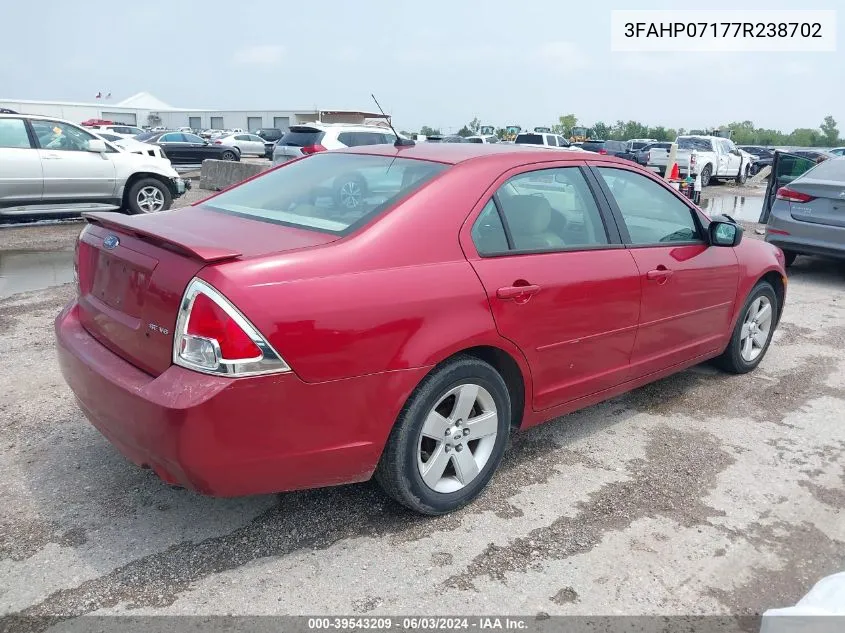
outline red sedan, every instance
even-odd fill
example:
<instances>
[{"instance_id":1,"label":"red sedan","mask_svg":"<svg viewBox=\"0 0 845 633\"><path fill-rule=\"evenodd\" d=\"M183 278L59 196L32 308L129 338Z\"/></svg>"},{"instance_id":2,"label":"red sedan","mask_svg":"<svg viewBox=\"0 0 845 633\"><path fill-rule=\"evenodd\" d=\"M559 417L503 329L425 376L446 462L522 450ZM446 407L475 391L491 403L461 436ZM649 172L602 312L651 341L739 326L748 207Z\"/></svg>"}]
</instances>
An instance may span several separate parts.
<instances>
[{"instance_id":1,"label":"red sedan","mask_svg":"<svg viewBox=\"0 0 845 633\"><path fill-rule=\"evenodd\" d=\"M660 179L630 162L595 154L476 144L424 144L411 147L377 146L321 153L289 163L188 208L144 216L91 213L77 244L78 296L57 316L56 329L61 370L88 418L118 449L137 464L150 467L165 481L211 495L234 496L360 482L374 476L392 497L419 512L438 515L465 505L482 491L500 463L511 429L531 427L713 358L730 373L754 370L765 354L784 304L786 281L782 252L763 241L742 240L742 229L726 217L710 219Z\"/></svg>"}]
</instances>

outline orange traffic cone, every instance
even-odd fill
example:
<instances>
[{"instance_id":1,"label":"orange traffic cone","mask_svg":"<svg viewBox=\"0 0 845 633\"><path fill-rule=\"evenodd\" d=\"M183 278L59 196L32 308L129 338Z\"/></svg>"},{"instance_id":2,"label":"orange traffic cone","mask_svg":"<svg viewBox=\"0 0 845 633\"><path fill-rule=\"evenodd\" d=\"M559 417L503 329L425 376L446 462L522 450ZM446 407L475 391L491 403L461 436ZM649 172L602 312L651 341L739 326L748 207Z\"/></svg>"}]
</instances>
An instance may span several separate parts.
<instances>
[{"instance_id":1,"label":"orange traffic cone","mask_svg":"<svg viewBox=\"0 0 845 633\"><path fill-rule=\"evenodd\" d=\"M670 180L679 180L680 176L679 167L677 163L674 163L671 170L670 175Z\"/></svg>"}]
</instances>

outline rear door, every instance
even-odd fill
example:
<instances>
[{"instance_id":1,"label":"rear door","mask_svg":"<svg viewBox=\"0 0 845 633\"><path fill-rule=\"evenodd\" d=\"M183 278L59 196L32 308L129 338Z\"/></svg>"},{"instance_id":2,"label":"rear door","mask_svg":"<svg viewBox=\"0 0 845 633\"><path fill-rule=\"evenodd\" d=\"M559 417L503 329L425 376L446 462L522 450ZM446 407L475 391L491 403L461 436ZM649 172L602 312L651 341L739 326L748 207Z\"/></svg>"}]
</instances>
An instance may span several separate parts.
<instances>
[{"instance_id":1,"label":"rear door","mask_svg":"<svg viewBox=\"0 0 845 633\"><path fill-rule=\"evenodd\" d=\"M202 162L195 157L194 152L190 151L190 144L186 142L183 134L179 132L172 132L163 135L159 138L158 143L161 147L169 160L175 165L182 165Z\"/></svg>"},{"instance_id":2,"label":"rear door","mask_svg":"<svg viewBox=\"0 0 845 633\"><path fill-rule=\"evenodd\" d=\"M702 217L681 196L657 179L625 167L595 162L595 170L616 218L623 242L627 243L638 269L642 295L638 332L631 360L633 377L645 376L714 351L724 342L725 333L729 331L739 278L739 265L733 249L709 246L705 239Z\"/></svg>"},{"instance_id":3,"label":"rear door","mask_svg":"<svg viewBox=\"0 0 845 633\"><path fill-rule=\"evenodd\" d=\"M794 180L808 171L816 165L815 161L786 152L774 151L770 176L759 221L764 224L768 222L778 189L789 184Z\"/></svg>"},{"instance_id":4,"label":"rear door","mask_svg":"<svg viewBox=\"0 0 845 633\"><path fill-rule=\"evenodd\" d=\"M43 180L42 165L38 150L34 146L25 122L22 118L0 118L0 214L4 213L2 209L22 205L38 204L41 200L43 189Z\"/></svg>"},{"instance_id":5,"label":"rear door","mask_svg":"<svg viewBox=\"0 0 845 633\"><path fill-rule=\"evenodd\" d=\"M530 366L533 384L533 409L542 410L622 384L628 378L630 355L634 345L641 291L638 272L632 256L622 245L615 225L601 212L594 193L595 182L589 172L569 162L520 167L502 175L476 207L461 233L461 245L485 288L499 333L519 346Z\"/></svg>"},{"instance_id":6,"label":"rear door","mask_svg":"<svg viewBox=\"0 0 845 633\"><path fill-rule=\"evenodd\" d=\"M35 119L30 121L41 160L44 183L42 198L43 203L78 203L113 200L116 194L116 171L113 161L108 157L117 151L109 148L105 154L88 151L88 143L97 138L81 128L62 122L50 120Z\"/></svg>"}]
</instances>

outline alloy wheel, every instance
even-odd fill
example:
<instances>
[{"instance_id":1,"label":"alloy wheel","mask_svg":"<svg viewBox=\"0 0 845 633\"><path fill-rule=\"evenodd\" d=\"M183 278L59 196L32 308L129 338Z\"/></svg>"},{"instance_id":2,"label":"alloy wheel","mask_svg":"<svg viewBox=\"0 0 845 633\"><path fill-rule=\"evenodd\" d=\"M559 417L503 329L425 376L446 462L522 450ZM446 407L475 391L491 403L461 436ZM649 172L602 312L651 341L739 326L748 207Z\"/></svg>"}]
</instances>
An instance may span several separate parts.
<instances>
[{"instance_id":1,"label":"alloy wheel","mask_svg":"<svg viewBox=\"0 0 845 633\"><path fill-rule=\"evenodd\" d=\"M342 185L339 191L339 198L342 206L348 209L353 209L358 207L362 203L363 193L361 187L356 181L348 181Z\"/></svg>"},{"instance_id":2,"label":"alloy wheel","mask_svg":"<svg viewBox=\"0 0 845 633\"><path fill-rule=\"evenodd\" d=\"M165 198L163 193L159 188L152 186L146 186L139 190L136 199L138 207L145 213L154 213L162 210L165 204Z\"/></svg>"},{"instance_id":3,"label":"alloy wheel","mask_svg":"<svg viewBox=\"0 0 845 633\"><path fill-rule=\"evenodd\" d=\"M745 314L740 335L740 354L744 361L750 363L757 359L763 351L768 340L772 324L772 304L766 296L760 296L752 302Z\"/></svg>"}]
</instances>

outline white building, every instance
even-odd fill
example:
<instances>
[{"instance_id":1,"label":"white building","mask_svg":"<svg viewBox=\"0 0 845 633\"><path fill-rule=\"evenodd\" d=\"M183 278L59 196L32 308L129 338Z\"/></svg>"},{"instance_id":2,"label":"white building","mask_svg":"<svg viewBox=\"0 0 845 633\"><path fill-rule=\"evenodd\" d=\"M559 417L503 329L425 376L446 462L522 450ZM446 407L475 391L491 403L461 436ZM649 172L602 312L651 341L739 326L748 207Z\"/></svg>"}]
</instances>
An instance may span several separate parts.
<instances>
[{"instance_id":1,"label":"white building","mask_svg":"<svg viewBox=\"0 0 845 633\"><path fill-rule=\"evenodd\" d=\"M6 99L0 98L0 108L6 108L20 113L35 114L59 118L78 123L92 119L100 119L138 126L162 126L173 129L186 126L195 129L226 129L239 128L252 131L261 128L276 128L285 129L294 124L312 121L358 123L362 123L385 118L379 113L357 111L308 108L280 110L230 110L177 108L165 103L148 93L143 92L116 103L101 99L93 103L81 103Z\"/></svg>"}]
</instances>

